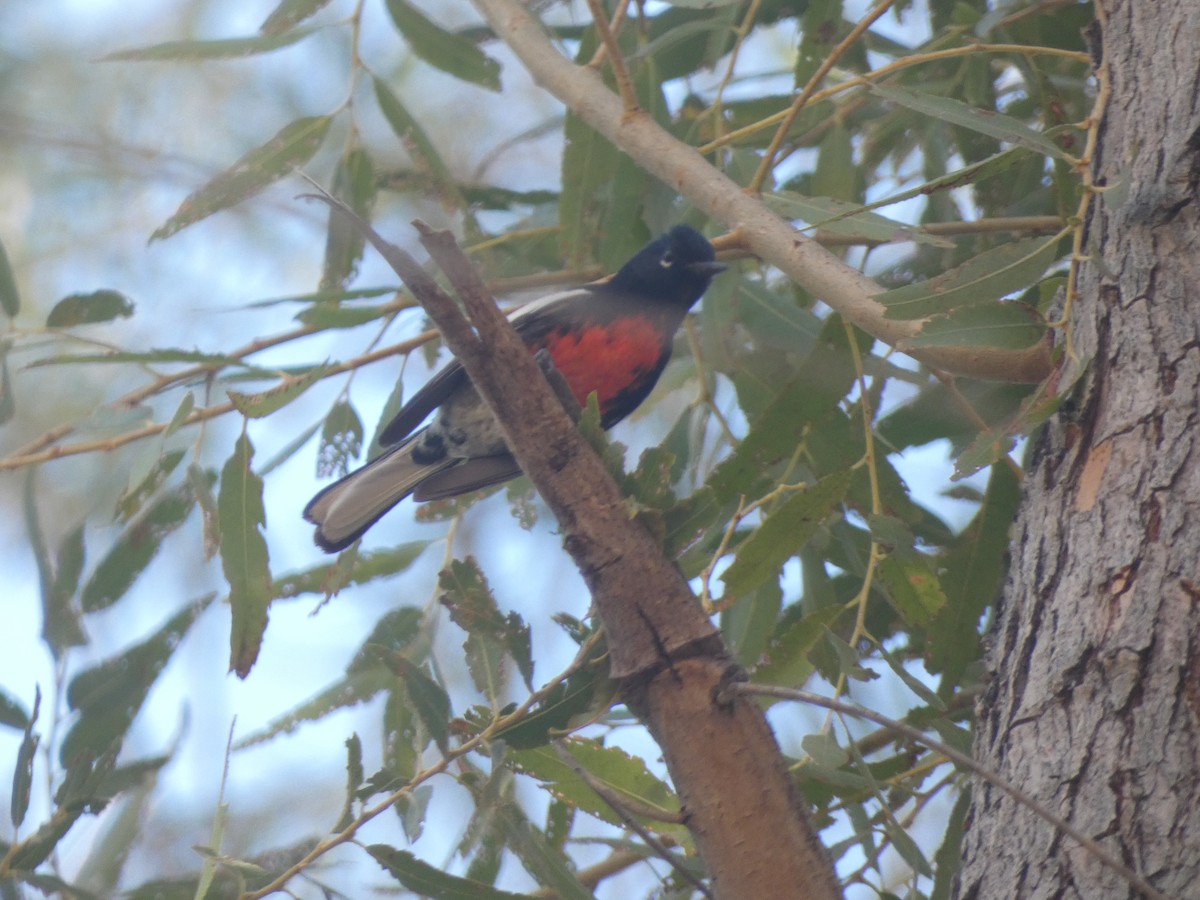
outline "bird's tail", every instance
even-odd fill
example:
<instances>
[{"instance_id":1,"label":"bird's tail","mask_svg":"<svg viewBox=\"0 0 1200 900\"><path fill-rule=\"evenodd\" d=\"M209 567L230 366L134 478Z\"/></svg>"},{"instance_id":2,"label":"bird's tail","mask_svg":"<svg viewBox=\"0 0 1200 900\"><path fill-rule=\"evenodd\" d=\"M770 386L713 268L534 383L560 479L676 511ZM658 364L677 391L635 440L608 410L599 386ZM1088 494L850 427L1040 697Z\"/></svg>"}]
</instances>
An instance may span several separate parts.
<instances>
[{"instance_id":1,"label":"bird's tail","mask_svg":"<svg viewBox=\"0 0 1200 900\"><path fill-rule=\"evenodd\" d=\"M327 552L337 552L349 546L383 515L410 494L422 481L454 464L457 460L446 458L433 463L420 464L412 458L412 441L407 441L333 483L314 497L306 507L303 514L305 519L317 526L314 538L317 545Z\"/></svg>"}]
</instances>

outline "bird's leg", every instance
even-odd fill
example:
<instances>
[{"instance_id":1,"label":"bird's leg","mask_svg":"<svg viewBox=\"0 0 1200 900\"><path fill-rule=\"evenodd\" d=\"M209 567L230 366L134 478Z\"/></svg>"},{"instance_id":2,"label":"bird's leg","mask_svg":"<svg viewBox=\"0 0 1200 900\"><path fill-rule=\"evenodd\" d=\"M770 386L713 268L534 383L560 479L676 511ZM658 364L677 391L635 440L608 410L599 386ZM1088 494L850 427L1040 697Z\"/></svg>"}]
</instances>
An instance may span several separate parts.
<instances>
[{"instance_id":1,"label":"bird's leg","mask_svg":"<svg viewBox=\"0 0 1200 900\"><path fill-rule=\"evenodd\" d=\"M577 424L582 414L582 410L563 374L555 366L553 360L547 349L543 348L536 352L535 360L570 418Z\"/></svg>"}]
</instances>

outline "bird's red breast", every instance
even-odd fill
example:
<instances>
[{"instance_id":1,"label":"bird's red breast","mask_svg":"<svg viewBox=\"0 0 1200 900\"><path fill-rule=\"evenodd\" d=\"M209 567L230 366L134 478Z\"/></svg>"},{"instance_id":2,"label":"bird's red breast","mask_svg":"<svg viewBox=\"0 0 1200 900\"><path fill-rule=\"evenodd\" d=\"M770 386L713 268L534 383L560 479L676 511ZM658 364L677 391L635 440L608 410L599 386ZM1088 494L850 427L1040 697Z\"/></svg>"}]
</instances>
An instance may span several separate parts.
<instances>
[{"instance_id":1,"label":"bird's red breast","mask_svg":"<svg viewBox=\"0 0 1200 900\"><path fill-rule=\"evenodd\" d=\"M649 317L628 315L603 324L549 330L531 349L535 351L545 348L551 356L555 367L564 377L578 401L583 405L592 391L596 393L602 418L607 418L618 398L637 390L647 377L657 373L663 362L666 339L661 329Z\"/></svg>"}]
</instances>

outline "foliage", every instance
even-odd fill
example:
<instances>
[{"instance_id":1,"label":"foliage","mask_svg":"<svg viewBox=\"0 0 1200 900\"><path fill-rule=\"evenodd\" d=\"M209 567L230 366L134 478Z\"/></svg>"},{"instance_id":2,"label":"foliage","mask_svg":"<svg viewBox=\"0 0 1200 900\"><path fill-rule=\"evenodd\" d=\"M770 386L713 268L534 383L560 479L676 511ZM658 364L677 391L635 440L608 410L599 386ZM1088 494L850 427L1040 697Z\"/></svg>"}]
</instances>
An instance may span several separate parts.
<instances>
[{"instance_id":1,"label":"foliage","mask_svg":"<svg viewBox=\"0 0 1200 900\"><path fill-rule=\"evenodd\" d=\"M665 381L686 399L622 486L717 616L726 641L756 682L842 693L880 679L907 693L905 720L966 749L979 672L980 621L1003 581L1006 530L1019 496L1015 441L1049 415L1064 391L953 378L909 364L767 266L743 258L710 289ZM180 605L153 635L97 663L88 622L122 603L176 532L191 534L184 556L199 566L219 552L233 614L231 667L244 678L270 640L267 604L400 581L430 540L310 562L303 572L274 572L264 536L283 513L263 506L273 469L300 455L329 475L359 463L375 410L353 400L355 373L430 345L417 329L392 347L376 347L412 302L390 289L354 288L364 245L340 217L328 218L322 271L297 305L299 327L234 346L153 348L121 337L140 312L121 292L74 290L32 328L13 260L0 252L0 304L11 329L0 341L0 422L36 399L9 379L10 356L32 353L45 380L83 365L144 379L108 405L146 415L96 439L68 420L0 460L3 469L30 471L24 520L41 578L45 644L75 675L58 687L75 723L55 730L41 702L25 710L22 683L2 686L0 724L24 734L12 767L14 840L0 847L0 893L13 897L22 885L88 897L78 864L53 853L70 828L120 795L137 804L170 755L117 763L140 707L210 599ZM900 40L873 26L853 39L841 0L633 4L615 36L640 107L706 160L882 284L889 318L930 320L921 341L984 348L1024 348L1043 339L1086 192L1077 164L1087 140L1089 65L1079 36L1091 7L930 1L924 21L903 1L886 14L907 26ZM513 886L545 885L561 896L590 896L611 873L668 855L632 881L642 893L689 897L692 888L676 869L703 875L660 767L630 754L620 743L637 728L607 676L602 633L564 615L558 621L579 650L572 666L539 686L528 621L499 600L477 559L447 559L431 601L388 611L369 634L341 637L360 648L340 679L235 747L268 746L285 759L290 731L360 704L382 741L375 755L348 733L345 808L307 825L315 838L265 853L220 845L220 829L187 878L122 881L119 864L136 836L108 818L109 881L136 896L263 896L303 872L315 878L327 853L391 810L386 839L355 850L401 886L429 897L513 897ZM571 112L550 114L525 140L553 132L567 141L558 175L518 190L464 169L411 101L433 75L403 78L394 60L412 54L480 106L534 103L486 27L448 27L449 8L398 1L353 5L283 0L255 35L169 42L112 53L104 65L248 66L287 48L344 58L347 100L277 126L260 123L258 143L192 192L149 237L158 241L251 199L302 165L364 217L382 208L439 208L456 223L480 270L502 288L564 283L610 270L667 223L686 219L715 237L723 233ZM957 770L932 751L849 721L829 720L784 747L847 884L869 885L881 895L948 896L966 811ZM87 560L83 527L51 545L38 502L57 460L127 447L120 500L87 523L89 542L109 549ZM902 480L893 461L906 450L941 441L953 448L960 477L986 470L988 479L939 489L975 504L969 524L954 529ZM432 807L446 802L448 775L473 805L451 860L412 853ZM581 64L599 56L596 25L550 5L544 21ZM551 749L563 745L592 776L635 805L634 818L659 839L651 846ZM366 22L393 26L384 63L366 63L360 44ZM260 427L292 432L275 458L255 457ZM29 823L31 784L42 778L55 786L39 824ZM470 518L470 501L422 508L424 520ZM316 357L300 339L326 334L346 361ZM436 632L457 627L465 636L462 654L439 653ZM62 350L100 325L110 338L80 354ZM612 870L580 862L596 840L607 846ZM331 405L310 388L329 381L340 391ZM392 129L382 140L363 124L372 115ZM245 427L227 435L205 424L234 419ZM521 782L542 788L546 802L533 802ZM512 500L527 525L528 497Z\"/></svg>"}]
</instances>

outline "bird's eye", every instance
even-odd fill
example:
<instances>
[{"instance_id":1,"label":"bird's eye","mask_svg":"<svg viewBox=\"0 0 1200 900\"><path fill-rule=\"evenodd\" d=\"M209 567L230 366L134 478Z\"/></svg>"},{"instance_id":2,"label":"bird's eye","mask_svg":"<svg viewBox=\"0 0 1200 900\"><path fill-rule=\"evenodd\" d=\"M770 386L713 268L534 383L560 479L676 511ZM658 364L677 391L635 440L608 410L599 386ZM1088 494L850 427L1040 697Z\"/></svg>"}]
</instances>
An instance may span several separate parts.
<instances>
[{"instance_id":1,"label":"bird's eye","mask_svg":"<svg viewBox=\"0 0 1200 900\"><path fill-rule=\"evenodd\" d=\"M670 250L666 250L660 259L660 265L665 268L670 268L674 263L674 255Z\"/></svg>"}]
</instances>

